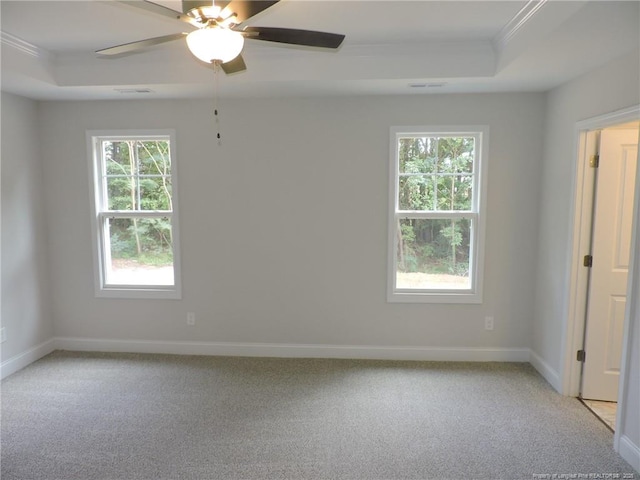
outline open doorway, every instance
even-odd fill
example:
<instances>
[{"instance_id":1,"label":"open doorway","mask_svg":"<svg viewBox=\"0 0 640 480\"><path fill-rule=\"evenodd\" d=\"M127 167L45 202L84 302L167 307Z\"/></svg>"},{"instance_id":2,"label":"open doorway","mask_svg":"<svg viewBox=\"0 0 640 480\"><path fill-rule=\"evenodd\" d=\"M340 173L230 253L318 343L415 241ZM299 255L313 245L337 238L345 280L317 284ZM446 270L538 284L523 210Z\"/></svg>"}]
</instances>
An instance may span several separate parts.
<instances>
[{"instance_id":1,"label":"open doorway","mask_svg":"<svg viewBox=\"0 0 640 480\"><path fill-rule=\"evenodd\" d=\"M623 337L632 232L635 183L638 152L638 134L639 122L629 122L588 133L595 136L597 156L590 158L590 167L595 169L592 217L591 247L584 263L589 265L589 272L583 348L581 352L582 366L580 390L580 399L610 428L615 431L619 382L623 344Z\"/></svg>"},{"instance_id":2,"label":"open doorway","mask_svg":"<svg viewBox=\"0 0 640 480\"><path fill-rule=\"evenodd\" d=\"M576 196L570 306L567 328L567 339L565 355L565 392L580 399L614 431L624 336L628 271L631 254L630 249L634 221L633 214L636 179L640 111L637 107L587 121L578 123L578 163L576 171Z\"/></svg>"}]
</instances>

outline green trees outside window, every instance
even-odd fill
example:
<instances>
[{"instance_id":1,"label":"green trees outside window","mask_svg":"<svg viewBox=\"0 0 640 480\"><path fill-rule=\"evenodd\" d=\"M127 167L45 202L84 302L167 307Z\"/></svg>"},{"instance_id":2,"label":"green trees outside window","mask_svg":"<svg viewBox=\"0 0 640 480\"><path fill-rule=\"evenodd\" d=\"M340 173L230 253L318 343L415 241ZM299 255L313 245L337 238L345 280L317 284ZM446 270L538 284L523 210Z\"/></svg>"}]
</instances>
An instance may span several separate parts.
<instances>
[{"instance_id":1,"label":"green trees outside window","mask_svg":"<svg viewBox=\"0 0 640 480\"><path fill-rule=\"evenodd\" d=\"M103 227L103 244L106 251L106 281L110 284L135 285L170 285L174 284L173 271L173 250L174 244L172 223L173 209L173 194L170 146L169 137L159 138L102 138L99 144L101 159L101 220Z\"/></svg>"},{"instance_id":2,"label":"green trees outside window","mask_svg":"<svg viewBox=\"0 0 640 480\"><path fill-rule=\"evenodd\" d=\"M398 168L397 175L397 243L396 254L397 288L439 288L449 289L470 288L470 262L473 222L475 138L463 136L426 136L402 136L397 139Z\"/></svg>"},{"instance_id":3,"label":"green trees outside window","mask_svg":"<svg viewBox=\"0 0 640 480\"><path fill-rule=\"evenodd\" d=\"M107 191L108 209L114 211L162 211L171 212L173 208L172 202L171 163L168 140L159 141L125 140L127 141L103 141L103 149L106 169L105 176ZM109 225L112 259L135 259L140 263L156 265L170 265L172 261L172 230L169 216L147 217L135 217L113 218Z\"/></svg>"}]
</instances>

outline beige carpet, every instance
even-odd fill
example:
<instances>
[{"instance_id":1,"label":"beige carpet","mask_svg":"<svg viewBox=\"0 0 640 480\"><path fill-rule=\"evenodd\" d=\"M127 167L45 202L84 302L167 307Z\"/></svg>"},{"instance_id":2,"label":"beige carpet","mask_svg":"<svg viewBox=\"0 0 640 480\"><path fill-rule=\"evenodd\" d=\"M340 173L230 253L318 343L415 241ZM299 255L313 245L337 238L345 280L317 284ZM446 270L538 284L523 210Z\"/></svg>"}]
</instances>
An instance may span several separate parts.
<instances>
[{"instance_id":1,"label":"beige carpet","mask_svg":"<svg viewBox=\"0 0 640 480\"><path fill-rule=\"evenodd\" d=\"M1 479L11 480L255 479L533 479L535 474L633 473L631 467L612 450L612 433L577 400L558 395L528 364L398 362L307 359L268 359L126 354L87 354L57 351L3 381L1 395Z\"/></svg>"}]
</instances>

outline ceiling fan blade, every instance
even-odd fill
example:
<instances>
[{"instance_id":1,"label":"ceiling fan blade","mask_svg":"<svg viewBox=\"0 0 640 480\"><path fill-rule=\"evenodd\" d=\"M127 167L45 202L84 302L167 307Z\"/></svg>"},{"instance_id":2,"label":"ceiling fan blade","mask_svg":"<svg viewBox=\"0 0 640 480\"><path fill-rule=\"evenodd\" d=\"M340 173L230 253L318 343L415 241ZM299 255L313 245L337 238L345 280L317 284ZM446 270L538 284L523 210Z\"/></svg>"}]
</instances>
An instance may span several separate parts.
<instances>
[{"instance_id":1,"label":"ceiling fan blade","mask_svg":"<svg viewBox=\"0 0 640 480\"><path fill-rule=\"evenodd\" d=\"M246 38L282 43L307 46L329 48L339 48L346 35L314 31L294 29L265 27L259 27L247 26L242 31L250 34Z\"/></svg>"},{"instance_id":2,"label":"ceiling fan blade","mask_svg":"<svg viewBox=\"0 0 640 480\"><path fill-rule=\"evenodd\" d=\"M187 15L147 0L119 0L119 3L125 4L167 17L175 19L198 26L191 17Z\"/></svg>"},{"instance_id":3,"label":"ceiling fan blade","mask_svg":"<svg viewBox=\"0 0 640 480\"><path fill-rule=\"evenodd\" d=\"M246 65L241 55L239 55L235 58L225 63L222 63L221 66L222 70L227 74L231 74L246 70Z\"/></svg>"},{"instance_id":4,"label":"ceiling fan blade","mask_svg":"<svg viewBox=\"0 0 640 480\"><path fill-rule=\"evenodd\" d=\"M180 39L187 35L186 33L177 33L168 35L141 40L103 49L95 51L97 54L108 56L129 53L148 47Z\"/></svg>"},{"instance_id":5,"label":"ceiling fan blade","mask_svg":"<svg viewBox=\"0 0 640 480\"><path fill-rule=\"evenodd\" d=\"M235 13L237 19L236 24L241 23L263 11L275 4L280 0L233 0L227 4L221 13L222 18L226 18L230 15Z\"/></svg>"}]
</instances>

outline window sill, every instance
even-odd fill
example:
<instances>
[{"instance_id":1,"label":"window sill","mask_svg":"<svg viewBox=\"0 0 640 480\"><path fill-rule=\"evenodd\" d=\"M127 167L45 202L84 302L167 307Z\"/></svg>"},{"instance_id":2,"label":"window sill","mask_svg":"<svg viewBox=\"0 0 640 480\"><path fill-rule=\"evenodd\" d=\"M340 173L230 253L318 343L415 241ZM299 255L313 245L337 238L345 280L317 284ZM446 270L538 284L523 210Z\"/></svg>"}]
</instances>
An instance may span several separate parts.
<instances>
[{"instance_id":1,"label":"window sill","mask_svg":"<svg viewBox=\"0 0 640 480\"><path fill-rule=\"evenodd\" d=\"M165 288L157 288L150 286L139 287L134 288L114 287L105 286L95 291L96 297L101 298L132 299L182 299L181 291L178 287L173 287L169 289Z\"/></svg>"},{"instance_id":2,"label":"window sill","mask_svg":"<svg viewBox=\"0 0 640 480\"><path fill-rule=\"evenodd\" d=\"M441 292L428 293L421 291L416 292L404 291L388 292L387 299L387 303L423 303L446 304L482 304L482 297L481 293L475 292L449 292L445 293Z\"/></svg>"}]
</instances>

